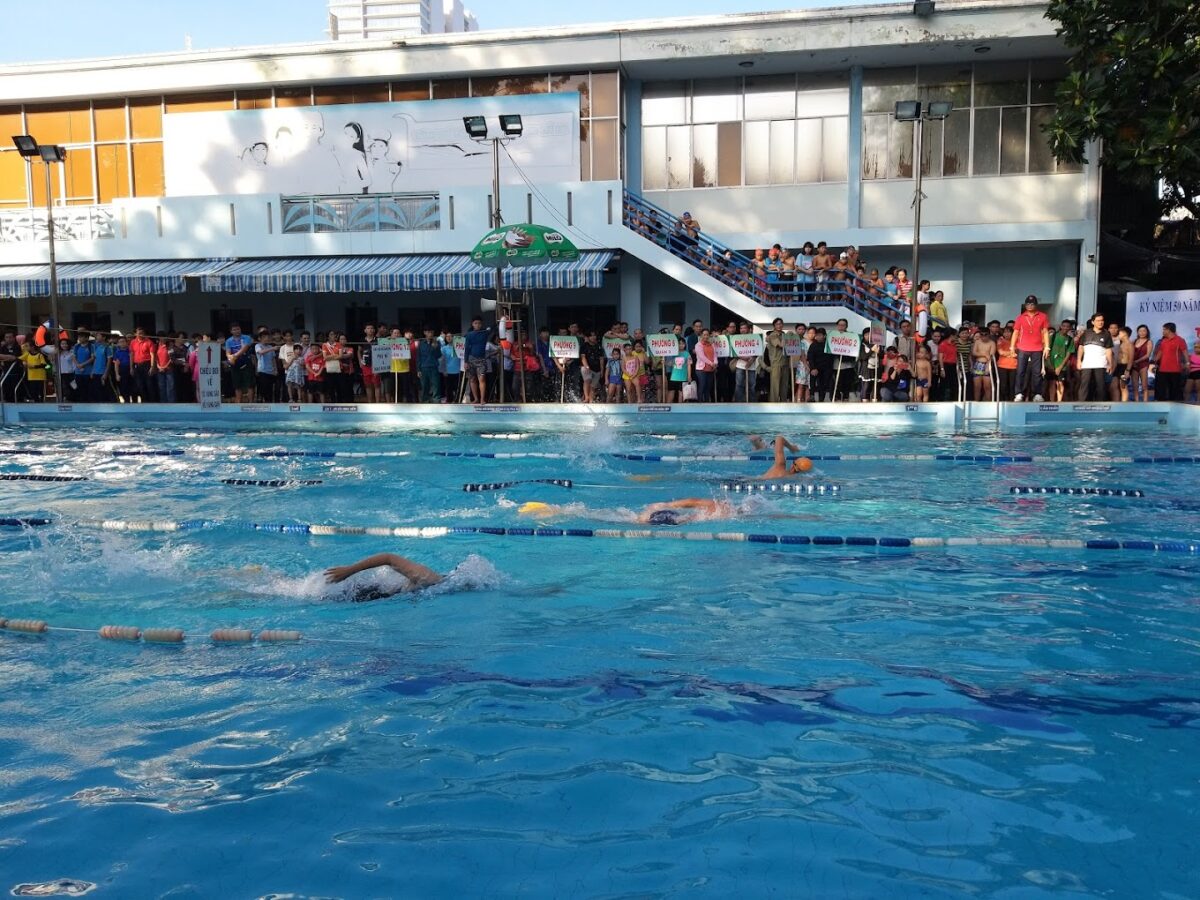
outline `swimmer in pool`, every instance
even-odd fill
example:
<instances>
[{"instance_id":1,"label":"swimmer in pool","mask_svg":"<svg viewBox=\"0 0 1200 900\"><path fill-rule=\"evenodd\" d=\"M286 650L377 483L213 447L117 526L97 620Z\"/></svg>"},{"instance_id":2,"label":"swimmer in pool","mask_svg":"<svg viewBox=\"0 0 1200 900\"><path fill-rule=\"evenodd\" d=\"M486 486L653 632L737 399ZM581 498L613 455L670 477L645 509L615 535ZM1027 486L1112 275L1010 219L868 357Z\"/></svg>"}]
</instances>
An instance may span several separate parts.
<instances>
[{"instance_id":1,"label":"swimmer in pool","mask_svg":"<svg viewBox=\"0 0 1200 900\"><path fill-rule=\"evenodd\" d=\"M649 504L638 513L636 521L643 524L676 525L705 520L730 519L736 516L734 505L726 501L701 498L687 498L679 500ZM574 510L539 502L527 502L518 509L519 515L545 518L571 514ZM594 518L617 522L628 522L629 518L602 511L591 510L586 513Z\"/></svg>"},{"instance_id":2,"label":"swimmer in pool","mask_svg":"<svg viewBox=\"0 0 1200 900\"><path fill-rule=\"evenodd\" d=\"M786 451L799 452L799 448L781 435L777 435L774 441L774 460L772 466L762 476L758 476L756 480L767 480L782 479L809 472L812 468L812 461L806 457L799 457L789 465L787 461ZM766 444L759 435L750 435L750 441L754 450L766 450Z\"/></svg>"},{"instance_id":3,"label":"swimmer in pool","mask_svg":"<svg viewBox=\"0 0 1200 900\"><path fill-rule=\"evenodd\" d=\"M328 584L340 583L361 572L377 568L388 567L406 578L409 583L407 591L416 591L439 584L444 580L444 576L423 565L398 555L389 553L379 553L349 565L332 567L326 570L325 579ZM378 586L367 584L356 590L352 598L356 602L364 602L396 595L396 590L385 590Z\"/></svg>"}]
</instances>

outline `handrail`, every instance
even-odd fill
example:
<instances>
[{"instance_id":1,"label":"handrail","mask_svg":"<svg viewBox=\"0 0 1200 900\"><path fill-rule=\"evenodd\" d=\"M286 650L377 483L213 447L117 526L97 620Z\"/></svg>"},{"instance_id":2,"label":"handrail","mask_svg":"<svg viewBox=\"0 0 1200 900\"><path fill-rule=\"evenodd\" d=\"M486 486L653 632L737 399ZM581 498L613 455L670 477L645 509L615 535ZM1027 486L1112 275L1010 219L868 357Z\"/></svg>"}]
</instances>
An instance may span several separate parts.
<instances>
[{"instance_id":1,"label":"handrail","mask_svg":"<svg viewBox=\"0 0 1200 900\"><path fill-rule=\"evenodd\" d=\"M844 305L867 318L881 320L893 330L897 330L906 313L891 302L890 298L854 272L841 272L835 277L823 280L805 280L798 272L795 278L785 278L775 273L754 273L752 260L744 254L700 232L694 240L687 236L679 217L626 189L623 206L623 224L734 290L764 306L785 307Z\"/></svg>"}]
</instances>

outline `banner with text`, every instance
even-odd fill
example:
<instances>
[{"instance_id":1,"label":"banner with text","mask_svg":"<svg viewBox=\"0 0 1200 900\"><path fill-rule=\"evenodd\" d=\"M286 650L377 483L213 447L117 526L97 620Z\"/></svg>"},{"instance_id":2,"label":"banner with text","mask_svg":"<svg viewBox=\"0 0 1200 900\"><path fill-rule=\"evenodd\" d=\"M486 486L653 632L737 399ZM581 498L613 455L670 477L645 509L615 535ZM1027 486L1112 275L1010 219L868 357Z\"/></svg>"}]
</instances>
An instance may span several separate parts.
<instances>
[{"instance_id":1,"label":"banner with text","mask_svg":"<svg viewBox=\"0 0 1200 900\"><path fill-rule=\"evenodd\" d=\"M209 341L197 343L196 348L198 364L197 375L197 396L202 410L219 410L221 406L221 361L223 356L222 345L218 342Z\"/></svg>"},{"instance_id":2,"label":"banner with text","mask_svg":"<svg viewBox=\"0 0 1200 900\"><path fill-rule=\"evenodd\" d=\"M646 341L649 352L654 358L666 358L675 356L679 353L680 339L672 333L670 334L655 334L647 336Z\"/></svg>"},{"instance_id":3,"label":"banner with text","mask_svg":"<svg viewBox=\"0 0 1200 900\"><path fill-rule=\"evenodd\" d=\"M851 332L844 332L830 331L827 336L826 352L838 356L858 356L861 339L859 335Z\"/></svg>"},{"instance_id":4,"label":"banner with text","mask_svg":"<svg viewBox=\"0 0 1200 900\"><path fill-rule=\"evenodd\" d=\"M1190 346L1200 338L1200 288L1191 290L1134 292L1127 293L1125 322L1134 332L1139 325L1147 325L1152 339L1157 343L1162 337L1162 324L1171 322L1176 325L1177 332Z\"/></svg>"},{"instance_id":5,"label":"banner with text","mask_svg":"<svg viewBox=\"0 0 1200 900\"><path fill-rule=\"evenodd\" d=\"M741 358L750 358L761 356L764 350L764 339L762 334L738 334L730 337L734 356Z\"/></svg>"},{"instance_id":6,"label":"banner with text","mask_svg":"<svg viewBox=\"0 0 1200 900\"><path fill-rule=\"evenodd\" d=\"M497 135L499 114L520 114L524 133L499 157L502 182L523 183L522 173L537 184L580 180L579 93L563 93L445 100L354 104L212 112L170 113L163 116L163 147L166 196L265 194L304 195L353 195L416 192L436 193L443 188L491 185L493 159L488 145L474 143L464 131L464 116L485 116L491 135Z\"/></svg>"},{"instance_id":7,"label":"banner with text","mask_svg":"<svg viewBox=\"0 0 1200 900\"><path fill-rule=\"evenodd\" d=\"M804 355L806 351L803 335L792 332L785 332L783 335L783 343L784 351L787 356L792 357Z\"/></svg>"},{"instance_id":8,"label":"banner with text","mask_svg":"<svg viewBox=\"0 0 1200 900\"><path fill-rule=\"evenodd\" d=\"M551 356L555 359L577 359L580 355L579 339L574 336L551 336L549 340Z\"/></svg>"}]
</instances>

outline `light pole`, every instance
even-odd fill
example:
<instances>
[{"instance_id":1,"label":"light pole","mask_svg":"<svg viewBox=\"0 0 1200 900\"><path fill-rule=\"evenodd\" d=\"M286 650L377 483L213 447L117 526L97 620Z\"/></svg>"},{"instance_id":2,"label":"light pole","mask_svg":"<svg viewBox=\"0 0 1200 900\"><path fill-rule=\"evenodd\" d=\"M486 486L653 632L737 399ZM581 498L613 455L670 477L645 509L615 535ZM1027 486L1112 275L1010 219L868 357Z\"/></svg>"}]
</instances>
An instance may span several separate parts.
<instances>
[{"instance_id":1,"label":"light pole","mask_svg":"<svg viewBox=\"0 0 1200 900\"><path fill-rule=\"evenodd\" d=\"M66 151L61 145L39 145L31 135L19 135L12 138L19 153L31 166L33 157L40 157L44 165L49 253L51 318L53 322L55 391L56 403L62 403L62 390L61 367L57 358L59 347L57 336L61 329L58 308L58 290L53 209L51 182L51 163L65 163Z\"/></svg>"},{"instance_id":2,"label":"light pole","mask_svg":"<svg viewBox=\"0 0 1200 900\"><path fill-rule=\"evenodd\" d=\"M498 117L502 136L490 137L486 118L480 115L463 117L464 126L468 136L475 142L492 144L493 198L490 227L495 230L503 225L500 200L500 146L521 136L523 132L522 116L513 114L503 114ZM499 315L507 315L514 326L515 353L521 353L520 322L512 318L510 304L505 300L506 294L503 288L503 267L497 267L496 272L496 300ZM504 403L504 390L503 349L500 351L499 402ZM526 392L523 356L520 370L522 403L526 402ZM514 354L513 359L515 365L517 360Z\"/></svg>"},{"instance_id":3,"label":"light pole","mask_svg":"<svg viewBox=\"0 0 1200 900\"><path fill-rule=\"evenodd\" d=\"M941 121L946 119L954 109L951 101L932 101L924 104L920 101L900 101L895 104L895 120L899 122L912 122L914 127L914 151L915 193L913 202L914 220L911 282L913 294L910 298L910 315L915 333L919 325L916 315L916 297L921 281L919 276L921 215L924 196L922 190L923 173L922 166L924 122L928 120Z\"/></svg>"}]
</instances>

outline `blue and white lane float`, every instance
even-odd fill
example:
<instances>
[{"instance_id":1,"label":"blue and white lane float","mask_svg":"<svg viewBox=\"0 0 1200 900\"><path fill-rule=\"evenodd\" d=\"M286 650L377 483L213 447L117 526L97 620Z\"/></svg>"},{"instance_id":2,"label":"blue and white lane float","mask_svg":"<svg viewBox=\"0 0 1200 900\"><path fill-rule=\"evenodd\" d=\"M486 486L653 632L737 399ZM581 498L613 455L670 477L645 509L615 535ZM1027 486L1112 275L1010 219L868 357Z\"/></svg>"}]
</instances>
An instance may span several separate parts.
<instances>
[{"instance_id":1,"label":"blue and white lane float","mask_svg":"<svg viewBox=\"0 0 1200 900\"><path fill-rule=\"evenodd\" d=\"M837 484L761 482L749 482L727 481L720 484L721 490L738 493L780 493L811 496L818 495L840 495L842 488Z\"/></svg>"},{"instance_id":2,"label":"blue and white lane float","mask_svg":"<svg viewBox=\"0 0 1200 900\"><path fill-rule=\"evenodd\" d=\"M76 522L72 524L106 531L175 533L218 529L318 536L366 536L435 539L466 535L533 538L601 538L635 540L711 541L800 546L836 546L925 550L964 547L1005 547L1121 551L1139 551L1195 554L1200 553L1200 541L1178 540L1140 540L1049 538L1014 536L966 537L930 537L807 535L643 529L611 529L483 526L358 526L305 523L262 523L222 520L163 521L105 520Z\"/></svg>"},{"instance_id":3,"label":"blue and white lane float","mask_svg":"<svg viewBox=\"0 0 1200 900\"><path fill-rule=\"evenodd\" d=\"M468 483L463 485L463 491L469 493L498 491L522 485L528 485L543 484L571 489L575 483L569 479L544 478L542 479L529 479L504 482Z\"/></svg>"},{"instance_id":4,"label":"blue and white lane float","mask_svg":"<svg viewBox=\"0 0 1200 900\"><path fill-rule=\"evenodd\" d=\"M1144 491L1137 489L1117 489L1086 487L1013 487L1009 488L1012 495L1055 495L1118 497L1141 498L1145 496Z\"/></svg>"},{"instance_id":5,"label":"blue and white lane float","mask_svg":"<svg viewBox=\"0 0 1200 900\"><path fill-rule=\"evenodd\" d=\"M153 644L183 644L185 640L207 637L215 644L294 643L305 639L301 631L288 629L262 629L256 632L250 629L234 628L219 628L205 635L188 634L179 628L142 628L137 626L115 625L105 625L97 630L51 626L47 621L38 619L10 619L0 615L0 631L34 635L43 635L54 632L68 632L80 634L94 634L104 640Z\"/></svg>"}]
</instances>

